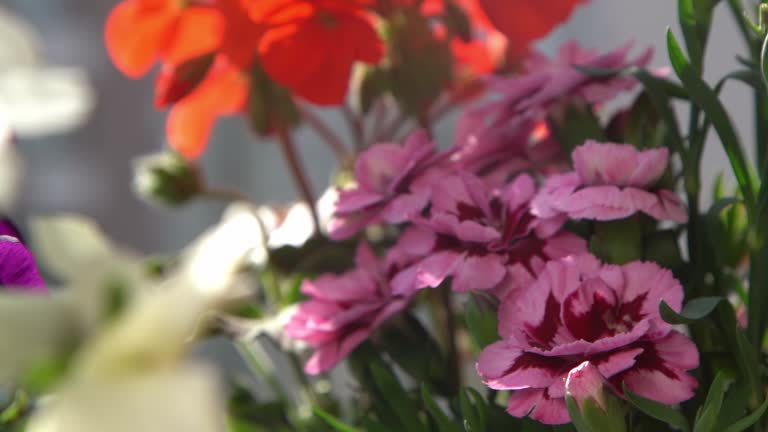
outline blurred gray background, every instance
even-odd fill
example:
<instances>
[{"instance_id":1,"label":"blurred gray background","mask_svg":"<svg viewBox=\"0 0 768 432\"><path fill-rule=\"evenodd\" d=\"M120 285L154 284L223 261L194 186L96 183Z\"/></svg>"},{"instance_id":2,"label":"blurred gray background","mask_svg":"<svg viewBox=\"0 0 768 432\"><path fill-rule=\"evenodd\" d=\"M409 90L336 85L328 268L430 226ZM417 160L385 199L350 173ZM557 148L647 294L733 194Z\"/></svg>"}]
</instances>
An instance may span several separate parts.
<instances>
[{"instance_id":1,"label":"blurred gray background","mask_svg":"<svg viewBox=\"0 0 768 432\"><path fill-rule=\"evenodd\" d=\"M41 35L47 62L58 65L80 65L87 69L97 94L96 107L88 123L73 132L50 138L20 140L19 147L27 162L27 174L17 217L55 212L78 212L92 217L118 242L142 251L163 252L181 247L217 219L223 203L196 202L176 211L150 207L134 196L131 187L131 161L138 156L164 147L164 113L155 111L152 102L153 75L137 81L122 76L110 63L103 44L102 31L106 16L118 0L0 0L1 4L30 22ZM560 42L574 37L586 46L604 50L616 47L633 39L639 47L656 47L654 66L666 65L665 28L670 25L676 29L676 2L671 0L592 0L590 4L579 9L569 22L539 44L543 52L552 53ZM250 136L243 120L232 118L218 123L202 163L211 184L241 188L260 201L289 201L296 195L278 148L270 142ZM736 66L734 56L745 51L725 4L718 6L706 67L706 76L712 82ZM324 189L334 163L332 155L314 136L302 131L297 140L317 191ZM752 146L751 100L747 89L737 84L728 84L724 98L745 142ZM710 175L728 168L718 142L711 135L705 160L705 173ZM444 144L451 141L451 126L448 120L438 128L438 137Z\"/></svg>"}]
</instances>

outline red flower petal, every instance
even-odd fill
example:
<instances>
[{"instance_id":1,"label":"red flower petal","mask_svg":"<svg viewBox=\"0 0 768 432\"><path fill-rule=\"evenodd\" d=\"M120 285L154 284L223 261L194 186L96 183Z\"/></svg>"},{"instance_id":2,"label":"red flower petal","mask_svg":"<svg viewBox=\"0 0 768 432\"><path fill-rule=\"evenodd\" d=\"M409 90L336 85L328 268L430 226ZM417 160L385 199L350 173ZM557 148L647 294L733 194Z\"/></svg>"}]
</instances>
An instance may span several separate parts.
<instances>
[{"instance_id":1,"label":"red flower petal","mask_svg":"<svg viewBox=\"0 0 768 432\"><path fill-rule=\"evenodd\" d=\"M526 52L531 42L548 34L555 26L569 18L575 8L588 0L549 0L545 2L525 0L478 0L486 15L497 29L509 39L509 49L517 54Z\"/></svg>"},{"instance_id":2,"label":"red flower petal","mask_svg":"<svg viewBox=\"0 0 768 432\"><path fill-rule=\"evenodd\" d=\"M290 19L289 11L296 15L303 15L308 10L304 8L289 9L285 8L278 14L273 14L272 18L279 18L279 23L266 32L260 42L259 49L263 66L271 78L309 101L322 105L333 105L343 102L347 89L353 63L359 61L375 63L383 56L383 47L370 23L362 13L350 12L343 12L332 14L328 11L318 11L306 18Z\"/></svg>"},{"instance_id":3,"label":"red flower petal","mask_svg":"<svg viewBox=\"0 0 768 432\"><path fill-rule=\"evenodd\" d=\"M167 135L170 146L175 150L188 159L195 159L201 156L204 151L215 121L220 116L234 113L242 110L247 99L249 84L246 76L238 69L231 66L223 57L218 57L206 77L194 91L174 106L170 112L167 121Z\"/></svg>"},{"instance_id":4,"label":"red flower petal","mask_svg":"<svg viewBox=\"0 0 768 432\"><path fill-rule=\"evenodd\" d=\"M210 53L218 48L222 39L225 23L222 15L216 9L202 6L191 6L184 9L176 22L172 39L163 54L164 60L172 64L176 64Z\"/></svg>"},{"instance_id":5,"label":"red flower petal","mask_svg":"<svg viewBox=\"0 0 768 432\"><path fill-rule=\"evenodd\" d=\"M173 26L177 18L180 8L176 1L155 1L151 2L136 0L127 0L117 5L110 14L107 20L105 28L105 39L107 50L117 68L126 75L132 78L137 78L145 74L153 65L172 36Z\"/></svg>"}]
</instances>

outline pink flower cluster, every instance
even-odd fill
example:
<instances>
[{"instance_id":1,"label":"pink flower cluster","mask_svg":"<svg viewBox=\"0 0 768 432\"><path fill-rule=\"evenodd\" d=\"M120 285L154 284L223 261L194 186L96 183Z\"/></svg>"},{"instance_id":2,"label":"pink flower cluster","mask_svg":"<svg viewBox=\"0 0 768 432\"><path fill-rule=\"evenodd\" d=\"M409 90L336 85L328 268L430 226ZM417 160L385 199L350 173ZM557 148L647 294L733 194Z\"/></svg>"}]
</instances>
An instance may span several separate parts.
<instances>
[{"instance_id":1,"label":"pink flower cluster","mask_svg":"<svg viewBox=\"0 0 768 432\"><path fill-rule=\"evenodd\" d=\"M494 82L500 98L466 113L459 121L455 146L440 152L424 132L413 133L402 146L394 143L376 144L359 156L354 171L356 186L340 193L330 231L331 239L348 239L376 224L396 225L400 236L381 259L376 257L364 241L358 250L356 268L340 275L325 275L303 284L302 292L309 297L288 325L289 335L309 342L316 350L305 369L310 374L331 369L391 316L405 308L419 290L447 285L455 292L483 290L499 298L499 341L485 348L477 363L477 370L489 388L512 391L507 412L552 424L569 422L564 400L566 379L571 371L587 361L619 396L622 382L635 392L664 403L677 403L692 397L697 382L686 372L698 366L698 352L692 342L660 319L657 306L662 299L679 311L684 292L671 273L652 262L635 261L621 266L605 264L589 254L586 240L565 228L568 220L585 219L598 223L643 213L660 221L687 222L685 205L673 192L658 185L669 165L667 149L640 150L629 144L587 142L571 153L573 171L559 169L567 163L547 128L545 120L565 104L578 103L594 108L637 84L627 77L591 78L574 69L572 64L608 68L647 65L650 52L628 61L628 46L600 56L568 43L555 61L535 60L530 74Z\"/></svg>"}]
</instances>

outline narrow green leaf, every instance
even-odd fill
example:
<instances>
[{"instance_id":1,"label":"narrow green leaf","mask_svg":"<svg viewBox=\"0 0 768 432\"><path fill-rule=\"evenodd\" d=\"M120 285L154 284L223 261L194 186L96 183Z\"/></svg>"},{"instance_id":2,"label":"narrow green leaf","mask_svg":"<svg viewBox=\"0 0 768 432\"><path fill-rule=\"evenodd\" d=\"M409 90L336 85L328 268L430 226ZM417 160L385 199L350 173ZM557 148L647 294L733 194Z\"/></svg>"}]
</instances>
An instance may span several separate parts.
<instances>
[{"instance_id":1,"label":"narrow green leaf","mask_svg":"<svg viewBox=\"0 0 768 432\"><path fill-rule=\"evenodd\" d=\"M313 407L313 413L324 421L336 431L341 432L360 432L359 430L353 427L346 424L334 416L318 407Z\"/></svg>"},{"instance_id":2,"label":"narrow green leaf","mask_svg":"<svg viewBox=\"0 0 768 432\"><path fill-rule=\"evenodd\" d=\"M467 432L483 432L485 428L475 407L471 402L470 398L464 390L459 393L459 404L462 418L464 419L464 427Z\"/></svg>"},{"instance_id":3,"label":"narrow green leaf","mask_svg":"<svg viewBox=\"0 0 768 432\"><path fill-rule=\"evenodd\" d=\"M710 387L704 404L702 407L701 415L696 419L693 430L695 432L712 432L717 422L723 400L724 395L729 383L722 371L718 371Z\"/></svg>"},{"instance_id":4,"label":"narrow green leaf","mask_svg":"<svg viewBox=\"0 0 768 432\"><path fill-rule=\"evenodd\" d=\"M723 299L722 297L700 297L687 302L679 313L675 312L663 299L659 306L660 315L665 322L672 324L688 324L701 319L710 314Z\"/></svg>"},{"instance_id":5,"label":"narrow green leaf","mask_svg":"<svg viewBox=\"0 0 768 432\"><path fill-rule=\"evenodd\" d=\"M717 317L722 329L724 336L723 341L729 351L733 353L733 357L737 364L741 376L744 380L746 385L750 388L750 395L756 395L762 385L758 374L759 368L756 351L747 339L744 333L738 326L733 308L729 302L722 302L717 309Z\"/></svg>"},{"instance_id":6,"label":"narrow green leaf","mask_svg":"<svg viewBox=\"0 0 768 432\"><path fill-rule=\"evenodd\" d=\"M741 144L735 129L717 95L700 77L695 69L687 60L671 30L667 30L667 44L670 61L678 77L688 91L693 101L702 109L717 132L728 158L748 208L753 211L755 207L755 191Z\"/></svg>"},{"instance_id":7,"label":"narrow green leaf","mask_svg":"<svg viewBox=\"0 0 768 432\"><path fill-rule=\"evenodd\" d=\"M702 42L699 38L697 26L697 18L693 0L678 0L678 13L679 21L686 45L693 64L701 71L701 67L704 47Z\"/></svg>"},{"instance_id":8,"label":"narrow green leaf","mask_svg":"<svg viewBox=\"0 0 768 432\"><path fill-rule=\"evenodd\" d=\"M461 430L443 411L436 403L427 385L422 383L421 388L421 396L427 410L436 424L439 432L461 432Z\"/></svg>"},{"instance_id":9,"label":"narrow green leaf","mask_svg":"<svg viewBox=\"0 0 768 432\"><path fill-rule=\"evenodd\" d=\"M496 314L488 308L483 306L475 296L471 296L465 305L465 321L471 338L478 350L481 350L498 339L497 330L498 323Z\"/></svg>"},{"instance_id":10,"label":"narrow green leaf","mask_svg":"<svg viewBox=\"0 0 768 432\"><path fill-rule=\"evenodd\" d=\"M370 370L377 386L386 399L387 403L391 406L404 429L409 432L421 432L423 428L418 416L415 406L395 376L391 372L380 365L375 363L370 365Z\"/></svg>"},{"instance_id":11,"label":"narrow green leaf","mask_svg":"<svg viewBox=\"0 0 768 432\"><path fill-rule=\"evenodd\" d=\"M626 385L622 383L623 391L627 399L631 404L644 413L665 423L677 429L687 432L690 430L688 423L684 415L680 412L668 406L636 394L629 390Z\"/></svg>"},{"instance_id":12,"label":"narrow green leaf","mask_svg":"<svg viewBox=\"0 0 768 432\"><path fill-rule=\"evenodd\" d=\"M570 418L575 429L579 432L595 432L587 423L584 419L574 399L570 394L566 394L565 399Z\"/></svg>"},{"instance_id":13,"label":"narrow green leaf","mask_svg":"<svg viewBox=\"0 0 768 432\"><path fill-rule=\"evenodd\" d=\"M768 407L768 398L766 398L762 404L755 411L728 427L724 432L740 432L745 430L750 427L758 421L763 415Z\"/></svg>"},{"instance_id":14,"label":"narrow green leaf","mask_svg":"<svg viewBox=\"0 0 768 432\"><path fill-rule=\"evenodd\" d=\"M476 390L470 387L466 387L464 390L471 398L473 400L476 411L478 415L479 420L482 427L481 431L486 431L488 423L488 411L489 407L484 397Z\"/></svg>"}]
</instances>

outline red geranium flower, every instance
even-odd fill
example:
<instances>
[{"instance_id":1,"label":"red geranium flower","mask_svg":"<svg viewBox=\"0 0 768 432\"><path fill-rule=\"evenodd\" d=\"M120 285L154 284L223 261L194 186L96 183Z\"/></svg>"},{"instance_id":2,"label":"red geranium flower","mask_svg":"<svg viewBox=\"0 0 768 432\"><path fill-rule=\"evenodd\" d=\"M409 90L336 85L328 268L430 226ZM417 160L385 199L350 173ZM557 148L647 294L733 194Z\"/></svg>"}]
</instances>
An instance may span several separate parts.
<instances>
[{"instance_id":1,"label":"red geranium flower","mask_svg":"<svg viewBox=\"0 0 768 432\"><path fill-rule=\"evenodd\" d=\"M214 51L219 45L223 31L224 23L217 9L206 6L185 6L179 0L124 0L113 9L106 22L105 35L107 50L117 68L126 75L133 78L141 77L160 59L172 64L177 64L189 59Z\"/></svg>"},{"instance_id":2,"label":"red geranium flower","mask_svg":"<svg viewBox=\"0 0 768 432\"><path fill-rule=\"evenodd\" d=\"M258 51L263 68L271 78L297 95L319 105L334 105L343 102L347 89L353 63L357 61L373 64L378 62L383 54L383 45L375 31L366 10L368 0L252 0L248 6L251 19L264 26L264 32L259 39Z\"/></svg>"},{"instance_id":3,"label":"red geranium flower","mask_svg":"<svg viewBox=\"0 0 768 432\"><path fill-rule=\"evenodd\" d=\"M570 17L576 7L589 0L549 0L545 2L525 0L478 0L494 27L508 38L508 53L512 59L518 59L527 54L530 43L545 36L556 26Z\"/></svg>"}]
</instances>

